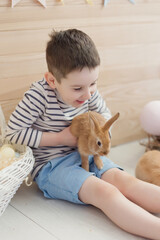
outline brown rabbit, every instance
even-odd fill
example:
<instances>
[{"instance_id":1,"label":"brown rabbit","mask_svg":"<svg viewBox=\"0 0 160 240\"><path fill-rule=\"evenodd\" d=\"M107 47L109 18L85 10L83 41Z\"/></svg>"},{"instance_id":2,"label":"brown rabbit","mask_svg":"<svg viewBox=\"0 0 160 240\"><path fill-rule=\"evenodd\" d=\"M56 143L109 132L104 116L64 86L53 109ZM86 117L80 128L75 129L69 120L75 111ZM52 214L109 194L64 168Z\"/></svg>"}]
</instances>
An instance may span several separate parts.
<instances>
[{"instance_id":1,"label":"brown rabbit","mask_svg":"<svg viewBox=\"0 0 160 240\"><path fill-rule=\"evenodd\" d=\"M88 158L89 154L94 156L94 161L98 169L102 169L103 167L103 163L99 156L107 155L109 153L110 149L110 138L109 129L110 127L113 123L119 117L119 113L118 113L106 122L106 119L100 114L96 112L90 111L75 117L72 121L71 126L71 132L74 136L78 138L78 150L81 156L82 162L82 166L85 170L89 171L89 167Z\"/></svg>"},{"instance_id":2,"label":"brown rabbit","mask_svg":"<svg viewBox=\"0 0 160 240\"><path fill-rule=\"evenodd\" d=\"M160 151L156 150L151 150L153 151L148 151L145 153L143 155L139 160L136 167L135 174L136 172L136 177L144 181L152 183L156 185L160 186Z\"/></svg>"}]
</instances>

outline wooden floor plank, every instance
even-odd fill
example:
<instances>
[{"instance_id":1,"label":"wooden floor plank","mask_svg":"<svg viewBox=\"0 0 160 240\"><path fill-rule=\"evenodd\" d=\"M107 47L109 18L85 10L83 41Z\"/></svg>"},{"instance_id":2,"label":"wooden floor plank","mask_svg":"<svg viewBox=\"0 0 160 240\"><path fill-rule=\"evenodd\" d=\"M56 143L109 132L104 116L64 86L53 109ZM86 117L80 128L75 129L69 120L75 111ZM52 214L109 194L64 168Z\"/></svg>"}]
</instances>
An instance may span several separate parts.
<instances>
[{"instance_id":1,"label":"wooden floor plank","mask_svg":"<svg viewBox=\"0 0 160 240\"><path fill-rule=\"evenodd\" d=\"M8 206L8 207L4 213L0 218L0 237L1 239L12 240L27 240L31 239L40 240L58 240L58 238L57 238L47 230L44 229L43 226L40 226L28 217L25 216L24 213L18 210L11 206Z\"/></svg>"},{"instance_id":2,"label":"wooden floor plank","mask_svg":"<svg viewBox=\"0 0 160 240\"><path fill-rule=\"evenodd\" d=\"M55 237L60 240L71 240L69 239L80 240L84 239L91 240L129 240L142 240L142 238L137 237L123 231L116 226L99 210L91 206L83 206L69 203L64 201L47 199L43 197L43 195L34 183L31 187L28 187L23 184L20 188L15 196L12 200L10 205L18 210L13 212L13 208L10 207L6 210L5 221L0 221L0 227L2 222L3 223L2 227L4 232L2 236L4 235L6 230L12 223L12 222L16 221L16 227L20 223L21 231L27 228L23 223L23 217L28 218L29 225L34 224L46 230L46 235L45 240L51 240L49 233ZM112 148L110 154L110 158L115 162L122 166L126 171L134 175L134 170L137 162L139 158L144 152L144 148L137 142L127 144ZM23 216L17 218L17 211ZM34 233L34 229L32 226L31 229ZM11 221L7 225L7 220ZM14 237L17 235L15 233ZM10 216L10 220L8 220ZM18 238L11 238L14 239Z\"/></svg>"}]
</instances>

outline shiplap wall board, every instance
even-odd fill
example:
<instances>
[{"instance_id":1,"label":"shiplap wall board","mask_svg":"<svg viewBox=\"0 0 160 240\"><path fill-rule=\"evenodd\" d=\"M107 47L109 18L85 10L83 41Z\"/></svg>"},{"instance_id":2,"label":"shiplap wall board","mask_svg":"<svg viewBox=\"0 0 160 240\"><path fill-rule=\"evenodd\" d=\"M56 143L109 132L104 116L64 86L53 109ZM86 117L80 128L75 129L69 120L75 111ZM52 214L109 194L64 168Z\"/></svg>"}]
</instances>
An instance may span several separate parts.
<instances>
[{"instance_id":1,"label":"shiplap wall board","mask_svg":"<svg viewBox=\"0 0 160 240\"><path fill-rule=\"evenodd\" d=\"M12 9L10 0L1 0L0 4L0 101L7 120L15 106L22 97L24 92L28 89L31 83L42 78L44 73L47 69L45 58L45 50L46 44L49 39L49 34L53 28L57 30L72 28L77 28L85 32L92 37L98 49L101 59L101 70L98 83L100 92L104 97L113 114L119 110L121 116L113 128L113 145L122 143L144 137L145 135L140 126L139 117L142 108L148 101L155 100L160 100L160 0L136 0L135 6L126 0L111 0L104 9L103 2L98 0L94 1L92 6L83 1L64 0L64 6L60 1L52 0L46 0L47 8L43 8L43 6L35 0L22 0Z\"/></svg>"}]
</instances>

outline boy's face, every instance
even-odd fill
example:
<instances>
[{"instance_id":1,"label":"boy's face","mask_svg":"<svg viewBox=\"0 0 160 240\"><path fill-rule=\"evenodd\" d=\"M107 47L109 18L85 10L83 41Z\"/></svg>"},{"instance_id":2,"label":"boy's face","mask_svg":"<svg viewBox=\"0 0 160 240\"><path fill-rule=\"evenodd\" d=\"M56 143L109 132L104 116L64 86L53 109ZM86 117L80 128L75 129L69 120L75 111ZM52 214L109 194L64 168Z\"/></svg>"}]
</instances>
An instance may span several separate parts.
<instances>
[{"instance_id":1,"label":"boy's face","mask_svg":"<svg viewBox=\"0 0 160 240\"><path fill-rule=\"evenodd\" d=\"M89 69L86 67L81 70L77 70L70 73L64 78L61 79L61 83L58 83L56 79L54 81L54 87L51 88L56 88L64 102L69 105L77 108L81 106L81 105L85 103L85 101L89 100L97 88L97 82L99 74L99 66L95 67L97 68Z\"/></svg>"}]
</instances>

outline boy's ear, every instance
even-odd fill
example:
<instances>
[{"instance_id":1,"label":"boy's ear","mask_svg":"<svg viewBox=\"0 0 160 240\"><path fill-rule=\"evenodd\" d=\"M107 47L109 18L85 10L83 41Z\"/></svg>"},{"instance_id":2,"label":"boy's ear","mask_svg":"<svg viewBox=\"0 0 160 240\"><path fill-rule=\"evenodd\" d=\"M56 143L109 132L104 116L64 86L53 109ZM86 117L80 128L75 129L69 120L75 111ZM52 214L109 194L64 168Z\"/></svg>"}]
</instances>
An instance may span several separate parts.
<instances>
[{"instance_id":1,"label":"boy's ear","mask_svg":"<svg viewBox=\"0 0 160 240\"><path fill-rule=\"evenodd\" d=\"M55 89L56 87L55 83L56 79L51 72L46 72L44 75L47 82L52 89Z\"/></svg>"}]
</instances>

